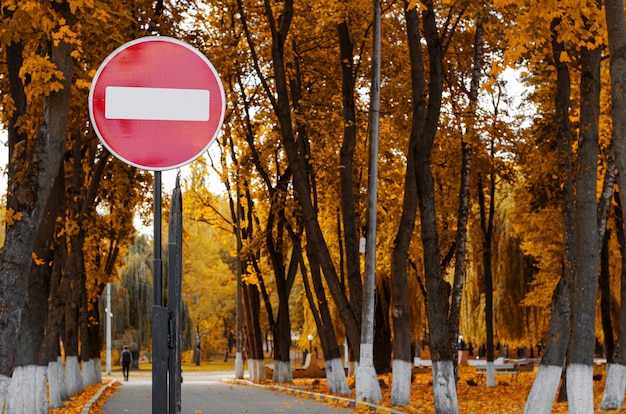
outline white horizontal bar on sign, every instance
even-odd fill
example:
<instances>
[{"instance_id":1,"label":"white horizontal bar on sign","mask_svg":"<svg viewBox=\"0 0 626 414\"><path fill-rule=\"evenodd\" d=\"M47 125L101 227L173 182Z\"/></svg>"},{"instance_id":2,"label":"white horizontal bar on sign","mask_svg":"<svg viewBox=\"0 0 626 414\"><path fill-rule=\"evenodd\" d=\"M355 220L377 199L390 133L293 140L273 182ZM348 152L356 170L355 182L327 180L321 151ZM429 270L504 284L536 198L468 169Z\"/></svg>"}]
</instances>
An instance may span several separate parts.
<instances>
[{"instance_id":1,"label":"white horizontal bar on sign","mask_svg":"<svg viewBox=\"0 0 626 414\"><path fill-rule=\"evenodd\" d=\"M210 97L209 90L162 88L109 86L105 89L105 118L110 119L137 120L191 121L208 121Z\"/></svg>"}]
</instances>

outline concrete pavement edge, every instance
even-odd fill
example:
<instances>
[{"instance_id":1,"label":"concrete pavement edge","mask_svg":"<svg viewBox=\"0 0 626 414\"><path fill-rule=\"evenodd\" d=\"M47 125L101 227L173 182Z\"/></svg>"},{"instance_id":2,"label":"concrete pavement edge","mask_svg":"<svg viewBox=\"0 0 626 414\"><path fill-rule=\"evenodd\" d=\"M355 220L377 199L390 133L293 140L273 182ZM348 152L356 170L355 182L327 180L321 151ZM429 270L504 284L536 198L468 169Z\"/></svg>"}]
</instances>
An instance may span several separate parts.
<instances>
[{"instance_id":1,"label":"concrete pavement edge","mask_svg":"<svg viewBox=\"0 0 626 414\"><path fill-rule=\"evenodd\" d=\"M106 389L114 384L119 381L114 379L106 384L103 385L81 410L81 414L89 414L89 412L93 404L99 399L102 394Z\"/></svg>"},{"instance_id":2,"label":"concrete pavement edge","mask_svg":"<svg viewBox=\"0 0 626 414\"><path fill-rule=\"evenodd\" d=\"M304 397L328 403L338 403L348 408L366 408L371 412L383 414L404 414L404 412L371 403L361 401L357 401L354 399L301 390L300 389L270 384L266 385L254 383L253 381L241 379L222 379L222 382L239 385L246 385L264 388L277 392L281 392L297 396Z\"/></svg>"}]
</instances>

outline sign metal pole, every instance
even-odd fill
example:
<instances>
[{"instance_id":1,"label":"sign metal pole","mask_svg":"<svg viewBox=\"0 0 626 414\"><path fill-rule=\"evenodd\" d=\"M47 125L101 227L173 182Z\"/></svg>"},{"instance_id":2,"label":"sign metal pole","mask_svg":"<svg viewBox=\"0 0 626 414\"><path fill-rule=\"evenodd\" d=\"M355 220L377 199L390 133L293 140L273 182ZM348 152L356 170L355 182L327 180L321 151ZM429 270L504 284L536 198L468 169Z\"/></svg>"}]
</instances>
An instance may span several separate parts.
<instances>
[{"instance_id":1,"label":"sign metal pole","mask_svg":"<svg viewBox=\"0 0 626 414\"><path fill-rule=\"evenodd\" d=\"M182 308L180 291L182 278L182 212L178 215L177 233L171 235L173 253L170 288L175 290L168 297L168 307L164 307L162 265L162 230L161 171L182 167L202 155L217 136L223 122L225 113L225 93L218 73L204 54L184 42L163 36L149 36L125 43L109 55L100 66L93 79L88 99L90 119L96 134L104 146L120 160L135 167L154 171L153 307L152 320L152 413L167 414L170 405L170 414L180 413L180 331ZM168 360L173 358L178 365L170 366L173 395L168 396ZM177 193L180 198L180 188L177 180ZM186 140L178 139L183 134Z\"/></svg>"}]
</instances>

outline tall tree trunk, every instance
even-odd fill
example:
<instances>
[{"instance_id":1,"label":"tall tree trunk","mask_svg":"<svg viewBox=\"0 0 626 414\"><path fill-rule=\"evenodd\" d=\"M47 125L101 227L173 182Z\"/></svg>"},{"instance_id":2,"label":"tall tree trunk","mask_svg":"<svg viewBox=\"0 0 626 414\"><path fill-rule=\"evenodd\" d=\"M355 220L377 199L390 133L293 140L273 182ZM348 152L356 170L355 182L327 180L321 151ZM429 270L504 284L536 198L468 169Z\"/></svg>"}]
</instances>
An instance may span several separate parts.
<instances>
[{"instance_id":1,"label":"tall tree trunk","mask_svg":"<svg viewBox=\"0 0 626 414\"><path fill-rule=\"evenodd\" d=\"M290 329L289 302L289 295L291 287L287 279L288 276L285 271L284 256L282 251L284 228L284 217L277 217L279 213L280 205L285 206L281 196L275 191L272 196L272 206L265 231L266 245L271 258L272 265L278 298L278 309L275 326L273 327L275 340L274 366L273 379L277 382L292 382L292 375L290 357L290 346L291 342ZM274 225L276 217L279 221L276 226Z\"/></svg>"},{"instance_id":2,"label":"tall tree trunk","mask_svg":"<svg viewBox=\"0 0 626 414\"><path fill-rule=\"evenodd\" d=\"M593 413L593 361L595 341L595 324L596 304L598 288L599 240L597 213L598 115L600 111L599 103L600 87L600 68L601 48L591 49L583 48L581 56L581 85L580 89L581 101L580 117L581 121L578 155L578 168L576 176L576 270L572 292L571 310L572 322L572 333L568 353L570 359L567 369L567 389L570 414Z\"/></svg>"},{"instance_id":3,"label":"tall tree trunk","mask_svg":"<svg viewBox=\"0 0 626 414\"><path fill-rule=\"evenodd\" d=\"M557 40L558 34L556 30L561 21L556 19L551 23L552 33L552 43L554 62L556 68L557 84L555 99L557 132L558 166L559 181L562 189L561 202L563 237L563 272L560 280L552 296L550 325L544 354L541 364L526 402L524 409L524 414L535 414L550 413L558 388L565 361L570 328L570 308L569 303L571 287L575 271L575 251L576 241L574 215L574 195L572 177L571 146L572 134L569 121L570 99L570 78L568 64L560 60L561 53L564 49L563 43Z\"/></svg>"},{"instance_id":4,"label":"tall tree trunk","mask_svg":"<svg viewBox=\"0 0 626 414\"><path fill-rule=\"evenodd\" d=\"M626 171L626 96L623 92L626 88L626 25L623 0L606 0L605 4L610 62L612 132L612 141L615 147L617 172ZM626 174L618 174L617 178L622 209L622 213L625 218L626 203L622 195L626 197Z\"/></svg>"},{"instance_id":5,"label":"tall tree trunk","mask_svg":"<svg viewBox=\"0 0 626 414\"><path fill-rule=\"evenodd\" d=\"M612 134L612 140L615 150L615 157L618 174L617 179L621 203L622 217L626 217L626 173L626 139L626 95L624 91L626 87L626 24L623 0L606 0L605 5L610 63ZM614 363L608 367L607 378L604 394L601 403L601 409L622 409L624 393L626 386L626 353L623 349L626 345L626 320L624 306L624 290L625 282L623 272L621 290L622 300L618 349ZM622 268L624 268L624 256L622 252Z\"/></svg>"},{"instance_id":6,"label":"tall tree trunk","mask_svg":"<svg viewBox=\"0 0 626 414\"><path fill-rule=\"evenodd\" d=\"M604 390L600 405L600 410L621 410L623 406L626 381L626 306L620 306L620 312L617 345L612 359L607 365L607 376ZM621 304L626 304L626 237L619 194L615 195L617 206L615 210L616 233L620 248L622 270L621 268L620 301Z\"/></svg>"},{"instance_id":7,"label":"tall tree trunk","mask_svg":"<svg viewBox=\"0 0 626 414\"><path fill-rule=\"evenodd\" d=\"M66 388L60 349L60 335L64 327L64 304L65 296L62 291L64 281L62 269L67 259L67 248L66 237L62 235L56 239L53 254L49 295L47 299L47 317L45 321L45 333L42 345L39 351L39 364L48 366L48 372L49 404L50 408L61 408L63 400L69 397ZM59 190L52 190L58 206L65 206L65 178L64 170L60 169L55 185ZM64 222L65 208L60 208L58 214L60 218L60 222Z\"/></svg>"},{"instance_id":8,"label":"tall tree trunk","mask_svg":"<svg viewBox=\"0 0 626 414\"><path fill-rule=\"evenodd\" d=\"M383 279L378 282L375 294L374 325L373 356L373 362L376 373L381 374L387 373L391 370L392 342L391 327L389 318L390 310L391 282L387 279Z\"/></svg>"},{"instance_id":9,"label":"tall tree trunk","mask_svg":"<svg viewBox=\"0 0 626 414\"><path fill-rule=\"evenodd\" d=\"M262 343L262 333L259 320L260 308L260 300L258 288L254 285L246 284L245 290L247 321L247 330L249 350L248 359L248 367L250 375L250 379L254 381L265 381L265 376L264 359Z\"/></svg>"},{"instance_id":10,"label":"tall tree trunk","mask_svg":"<svg viewBox=\"0 0 626 414\"><path fill-rule=\"evenodd\" d=\"M64 197L58 195L63 193L63 182L60 171L55 182L38 234L34 252L37 259L31 266L29 278L28 301L24 310L23 321L19 334L18 341L20 351L17 356L16 367L12 380L12 387L18 388L9 393L9 405L13 407L20 407L23 412L48 412L48 394L46 385L48 361L39 359L39 353L43 342L45 324L41 323L47 319L49 290L54 254L53 244L55 239L56 221L59 210L59 200Z\"/></svg>"},{"instance_id":11,"label":"tall tree trunk","mask_svg":"<svg viewBox=\"0 0 626 414\"><path fill-rule=\"evenodd\" d=\"M237 73L237 82L240 87L240 99L243 103L246 132L245 136L251 152L254 164L264 183L270 195L271 207L266 226L266 244L273 268L279 296L279 307L278 314L275 320L272 307L258 263L254 256L250 258L255 269L259 275L259 285L267 313L268 323L274 339L274 346L273 353L274 363L273 380L277 382L290 382L292 378L290 355L291 336L288 312L288 298L294 276L290 270L289 281L285 281L285 276L282 249L283 230L286 221L284 217L284 202L286 190L291 177L289 169L282 173L276 172L279 177L277 185L273 184L269 174L261 162L261 157L254 141L254 133L250 113L250 103L240 73ZM273 228L278 215L281 231L278 232L275 244ZM252 200L248 191L246 190L250 215L252 210ZM234 151L231 151L232 160L235 165L239 163ZM251 237L253 229L249 226L246 236ZM237 221L238 214L232 209L233 220ZM280 317L283 312L287 312L287 317ZM233 148L232 137L228 141Z\"/></svg>"},{"instance_id":12,"label":"tall tree trunk","mask_svg":"<svg viewBox=\"0 0 626 414\"><path fill-rule=\"evenodd\" d=\"M495 203L495 187L494 170L492 166L488 187L489 195L489 211L486 213L485 199L483 191L482 176L478 179L478 194L481 226L483 234L483 240L482 244L483 254L483 269L484 273L486 336L487 364L487 386L495 388L494 351L493 312L493 276L491 266L491 250L493 235L493 226ZM493 158L493 141L491 144L491 154Z\"/></svg>"},{"instance_id":13,"label":"tall tree trunk","mask_svg":"<svg viewBox=\"0 0 626 414\"><path fill-rule=\"evenodd\" d=\"M609 259L610 259L609 246L610 232L606 232L602 240L602 245L600 257L600 278L599 278L601 319L604 336L604 348L607 361L608 364L612 363L614 353L615 343L611 319L611 289L610 282Z\"/></svg>"},{"instance_id":14,"label":"tall tree trunk","mask_svg":"<svg viewBox=\"0 0 626 414\"><path fill-rule=\"evenodd\" d=\"M424 254L424 266L427 296L427 312L429 324L431 357L433 364L433 388L435 408L436 413L458 413L458 403L452 351L448 321L450 286L441 275L436 208L434 196L434 185L430 166L431 154L439 120L443 88L443 55L441 41L437 30L434 7L431 1L425 1L426 10L423 11L424 35L427 43L430 65L430 77L427 113L424 131L417 145L415 156L416 179L421 223L421 231Z\"/></svg>"},{"instance_id":15,"label":"tall tree trunk","mask_svg":"<svg viewBox=\"0 0 626 414\"><path fill-rule=\"evenodd\" d=\"M64 285L63 293L65 296L65 329L63 343L65 353L66 369L66 383L70 396L75 395L84 388L82 377L80 370L79 351L80 320L81 306L81 295L84 289L84 267L83 258L76 235L69 238L71 247L65 266L64 277L66 281Z\"/></svg>"},{"instance_id":16,"label":"tall tree trunk","mask_svg":"<svg viewBox=\"0 0 626 414\"><path fill-rule=\"evenodd\" d=\"M12 189L14 196L6 208L22 215L20 220L7 227L4 246L0 254L0 308L4 309L0 316L0 404L4 406L6 390L3 386L12 375L18 353L16 337L22 321L21 316L26 302L29 279L28 275L32 261L32 254L39 228L54 181L61 164L67 137L67 124L72 76L72 46L61 40L57 45L51 46L50 59L64 75L61 89L52 93L46 98L43 113L43 122L28 163L19 181L9 181L8 187ZM62 2L53 6L65 16L68 22L72 21L68 3ZM7 413L13 412L11 407L7 407Z\"/></svg>"},{"instance_id":17,"label":"tall tree trunk","mask_svg":"<svg viewBox=\"0 0 626 414\"><path fill-rule=\"evenodd\" d=\"M283 143L293 174L293 183L301 208L308 242L313 246L313 252L317 257L324 274L327 284L335 303L354 351L358 356L360 341L360 326L344 290L340 282L317 216L317 211L311 199L311 191L305 154L301 153L298 143L294 134L287 82L284 44L287 37L293 16L293 0L288 0L283 3L280 18L276 21L269 1L265 0L265 6L266 14L275 29L272 33L272 60L275 78L276 92L275 111L278 118Z\"/></svg>"},{"instance_id":18,"label":"tall tree trunk","mask_svg":"<svg viewBox=\"0 0 626 414\"><path fill-rule=\"evenodd\" d=\"M325 359L327 381L330 392L348 396L351 394L341 361L341 352L338 346L333 322L326 297L319 265L314 254L309 254L307 249L307 255L309 259L312 282L315 294L315 301L310 291L310 287L307 288L307 298L314 314L319 316L315 318L317 328ZM306 287L308 283L306 272L303 261L301 261L302 276Z\"/></svg>"},{"instance_id":19,"label":"tall tree trunk","mask_svg":"<svg viewBox=\"0 0 626 414\"><path fill-rule=\"evenodd\" d=\"M260 295L257 285L249 284L244 282L242 285L245 308L246 325L244 329L248 346L248 366L250 377L253 381L261 381L265 380L266 376L264 365L264 357L262 344L263 334L260 325ZM246 187L247 210L246 217L247 226L242 231L242 238L247 239L252 239L254 222L252 199L248 188ZM246 262L252 262L256 259L250 256ZM285 332L281 331L281 335L285 335ZM281 338L275 338L277 342Z\"/></svg>"},{"instance_id":20,"label":"tall tree trunk","mask_svg":"<svg viewBox=\"0 0 626 414\"><path fill-rule=\"evenodd\" d=\"M465 275L465 262L467 238L467 226L469 215L470 191L472 156L472 148L475 137L476 114L478 102L478 97L483 61L483 30L482 17L479 12L476 18L476 31L474 41L474 51L472 72L468 99L469 103L467 113L467 128L461 143L462 156L460 177L459 200L459 206L457 216L457 226L455 242L456 246L454 276L449 319L453 354L458 354L459 324L462 298ZM455 358L455 375L458 380L458 358Z\"/></svg>"},{"instance_id":21,"label":"tall tree trunk","mask_svg":"<svg viewBox=\"0 0 626 414\"><path fill-rule=\"evenodd\" d=\"M391 394L391 405L404 406L410 404L410 388L412 371L411 348L411 334L407 272L407 256L415 226L415 220L417 212L417 192L415 172L415 147L423 130L425 113L425 79L419 23L419 16L415 7L409 9L405 0L405 17L411 66L412 116L412 122L407 152L407 163L406 167L402 213L393 246L391 275L392 291L392 313L394 334L393 351L393 378Z\"/></svg>"},{"instance_id":22,"label":"tall tree trunk","mask_svg":"<svg viewBox=\"0 0 626 414\"><path fill-rule=\"evenodd\" d=\"M360 264L358 231L356 209L353 158L356 146L357 130L355 102L354 94L355 84L353 44L347 22L345 20L337 25L337 29L339 40L342 75L342 92L344 127L344 136L340 153L340 166L341 208L344 235L346 264L350 297L350 303L359 325L361 321L362 299L363 298Z\"/></svg>"},{"instance_id":23,"label":"tall tree trunk","mask_svg":"<svg viewBox=\"0 0 626 414\"><path fill-rule=\"evenodd\" d=\"M255 69L269 100L278 119L280 132L289 163L293 173L293 185L298 197L298 201L302 209L303 221L308 241L314 248L314 253L318 259L339 314L354 352L358 356L360 340L360 327L343 286L340 281L321 228L317 215L317 211L311 199L311 192L308 162L302 152L293 127L285 58L285 42L287 38L293 17L293 0L288 0L282 3L280 16L276 17L269 0L264 0L265 14L272 29L271 51L274 76L275 91L271 90L267 81L261 72L258 62L255 62ZM246 15L242 0L237 1L242 26L251 51L256 56L255 46L247 26Z\"/></svg>"},{"instance_id":24,"label":"tall tree trunk","mask_svg":"<svg viewBox=\"0 0 626 414\"><path fill-rule=\"evenodd\" d=\"M281 341L279 345L275 350L273 380L276 382L291 382L293 378L290 355L291 335L289 309L289 294L291 290L292 282L297 270L298 262L297 258L292 254L289 267L287 274L276 274L277 288L279 296L279 305L274 332L274 338L279 338ZM282 276L287 279L279 282L278 278Z\"/></svg>"}]
</instances>

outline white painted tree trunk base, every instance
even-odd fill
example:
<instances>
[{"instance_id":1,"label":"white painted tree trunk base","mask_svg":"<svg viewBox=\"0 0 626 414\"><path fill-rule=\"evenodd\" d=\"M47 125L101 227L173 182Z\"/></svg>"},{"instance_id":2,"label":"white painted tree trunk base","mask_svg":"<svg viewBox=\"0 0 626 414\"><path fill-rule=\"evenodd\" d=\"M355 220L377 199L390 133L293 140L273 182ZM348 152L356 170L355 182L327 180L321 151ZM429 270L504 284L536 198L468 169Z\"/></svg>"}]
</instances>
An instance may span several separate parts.
<instances>
[{"instance_id":1,"label":"white painted tree trunk base","mask_svg":"<svg viewBox=\"0 0 626 414\"><path fill-rule=\"evenodd\" d=\"M77 356L66 356L65 381L70 398L71 397L77 394L84 389L80 367Z\"/></svg>"},{"instance_id":2,"label":"white painted tree trunk base","mask_svg":"<svg viewBox=\"0 0 626 414\"><path fill-rule=\"evenodd\" d=\"M243 361L242 354L241 352L236 352L235 363L235 378L238 379L243 379L244 377L244 365Z\"/></svg>"},{"instance_id":3,"label":"white painted tree trunk base","mask_svg":"<svg viewBox=\"0 0 626 414\"><path fill-rule=\"evenodd\" d=\"M93 360L83 361L81 370L83 385L86 387L92 385L96 383L96 371L95 360L91 359Z\"/></svg>"},{"instance_id":4,"label":"white painted tree trunk base","mask_svg":"<svg viewBox=\"0 0 626 414\"><path fill-rule=\"evenodd\" d=\"M60 389L62 401L66 401L70 399L70 395L66 381L65 372L65 368L62 357L58 355L57 360L58 377L60 380Z\"/></svg>"},{"instance_id":5,"label":"white painted tree trunk base","mask_svg":"<svg viewBox=\"0 0 626 414\"><path fill-rule=\"evenodd\" d=\"M101 359L99 358L95 358L94 361L95 361L96 375L96 383L102 383L102 372Z\"/></svg>"},{"instance_id":6,"label":"white painted tree trunk base","mask_svg":"<svg viewBox=\"0 0 626 414\"><path fill-rule=\"evenodd\" d=\"M487 370L486 372L487 384L485 384L489 387L494 387L496 386L495 379L495 365L493 361L488 361L487 364Z\"/></svg>"},{"instance_id":7,"label":"white painted tree trunk base","mask_svg":"<svg viewBox=\"0 0 626 414\"><path fill-rule=\"evenodd\" d=\"M0 413L3 413L8 393L8 389L11 381L11 378L3 375L0 375Z\"/></svg>"},{"instance_id":8,"label":"white painted tree trunk base","mask_svg":"<svg viewBox=\"0 0 626 414\"><path fill-rule=\"evenodd\" d=\"M373 403L382 400L382 394L380 388L380 386L376 372L373 366L366 366L360 365L356 372L356 401L372 402Z\"/></svg>"},{"instance_id":9,"label":"white painted tree trunk base","mask_svg":"<svg viewBox=\"0 0 626 414\"><path fill-rule=\"evenodd\" d=\"M347 381L341 358L335 358L330 360L325 361L327 384L328 384L329 392L333 394L338 394L348 396L351 394Z\"/></svg>"},{"instance_id":10,"label":"white painted tree trunk base","mask_svg":"<svg viewBox=\"0 0 626 414\"><path fill-rule=\"evenodd\" d=\"M63 369L62 365L58 362L49 362L48 367L48 372L49 398L49 404L51 408L61 408L63 405L63 396L64 392L61 390L64 386Z\"/></svg>"},{"instance_id":11,"label":"white painted tree trunk base","mask_svg":"<svg viewBox=\"0 0 626 414\"><path fill-rule=\"evenodd\" d=\"M600 405L600 410L622 410L624 399L624 395L626 388L626 366L619 364L608 364L607 369L607 376L604 390Z\"/></svg>"},{"instance_id":12,"label":"white painted tree trunk base","mask_svg":"<svg viewBox=\"0 0 626 414\"><path fill-rule=\"evenodd\" d=\"M35 412L35 401L33 397L33 391L35 386L36 376L36 365L24 366L15 367L11 378L6 401L5 414L15 414Z\"/></svg>"},{"instance_id":13,"label":"white painted tree trunk base","mask_svg":"<svg viewBox=\"0 0 626 414\"><path fill-rule=\"evenodd\" d=\"M560 382L562 371L562 366L546 365L541 364L534 379L532 387L526 401L523 414L550 414L552 410L553 405Z\"/></svg>"},{"instance_id":14,"label":"white painted tree trunk base","mask_svg":"<svg viewBox=\"0 0 626 414\"><path fill-rule=\"evenodd\" d=\"M410 393L411 385L412 363L408 361L393 359L392 370L393 376L390 400L391 404L395 406L405 406L410 404Z\"/></svg>"},{"instance_id":15,"label":"white painted tree trunk base","mask_svg":"<svg viewBox=\"0 0 626 414\"><path fill-rule=\"evenodd\" d=\"M254 360L254 368L257 381L265 381L266 379L265 361L262 359L258 360Z\"/></svg>"},{"instance_id":16,"label":"white painted tree trunk base","mask_svg":"<svg viewBox=\"0 0 626 414\"><path fill-rule=\"evenodd\" d=\"M249 376L252 381L265 381L266 377L264 364L264 360L249 359L248 362Z\"/></svg>"},{"instance_id":17,"label":"white painted tree trunk base","mask_svg":"<svg viewBox=\"0 0 626 414\"><path fill-rule=\"evenodd\" d=\"M15 367L11 380L8 391L5 414L41 413L41 408L36 405L40 400L37 395L38 389L37 383L38 377L38 369L37 365L30 365L26 366Z\"/></svg>"},{"instance_id":18,"label":"white painted tree trunk base","mask_svg":"<svg viewBox=\"0 0 626 414\"><path fill-rule=\"evenodd\" d=\"M257 381L257 378L255 368L255 360L251 359L249 359L247 360L248 368L248 378L252 381Z\"/></svg>"},{"instance_id":19,"label":"white painted tree trunk base","mask_svg":"<svg viewBox=\"0 0 626 414\"><path fill-rule=\"evenodd\" d=\"M568 414L588 414L594 412L593 389L593 368L591 365L577 364L568 364L566 375L568 402Z\"/></svg>"},{"instance_id":20,"label":"white painted tree trunk base","mask_svg":"<svg viewBox=\"0 0 626 414\"><path fill-rule=\"evenodd\" d=\"M433 387L435 410L437 414L459 414L458 403L458 399L456 389L453 361L433 361L432 367L433 375Z\"/></svg>"},{"instance_id":21,"label":"white painted tree trunk base","mask_svg":"<svg viewBox=\"0 0 626 414\"><path fill-rule=\"evenodd\" d=\"M49 414L48 391L47 383L48 371L48 366L37 366L36 379L35 397L36 401L36 414Z\"/></svg>"},{"instance_id":22,"label":"white painted tree trunk base","mask_svg":"<svg viewBox=\"0 0 626 414\"><path fill-rule=\"evenodd\" d=\"M293 375L292 371L291 362L282 361L274 360L274 368L272 378L274 382L280 383L293 382Z\"/></svg>"}]
</instances>

